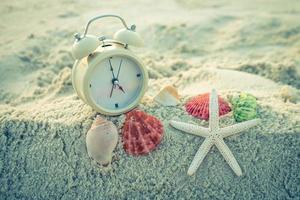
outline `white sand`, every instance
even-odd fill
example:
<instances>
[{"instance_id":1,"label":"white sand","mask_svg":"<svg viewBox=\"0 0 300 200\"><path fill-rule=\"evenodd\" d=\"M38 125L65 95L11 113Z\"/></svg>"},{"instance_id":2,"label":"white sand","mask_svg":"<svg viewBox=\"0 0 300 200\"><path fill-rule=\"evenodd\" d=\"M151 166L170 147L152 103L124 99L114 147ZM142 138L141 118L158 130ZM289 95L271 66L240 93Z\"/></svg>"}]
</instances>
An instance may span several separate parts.
<instances>
[{"instance_id":1,"label":"white sand","mask_svg":"<svg viewBox=\"0 0 300 200\"><path fill-rule=\"evenodd\" d=\"M1 29L0 56L0 199L142 199L180 199L298 199L300 192L299 182L300 123L300 4L298 0L250 1L212 1L180 0L156 2L148 0L142 1L95 1L55 0L51 1L33 0L1 0L0 5L0 25ZM116 150L111 171L107 173L93 165L88 158L85 147L85 134L89 128L96 113L79 99L73 90L70 75L73 62L70 52L74 32L82 32L86 23L91 17L106 13L116 13L124 17L129 24L135 23L146 42L145 48L135 50L148 66L150 78L150 86L140 108L162 120L165 128L165 135L159 148L148 156L140 157L127 156L120 141ZM187 169L203 139L185 134L170 127L168 121L174 118L198 124L207 125L206 121L200 121L188 115L183 108L185 100L191 96L216 88L225 99L242 91L249 92L258 98L261 125L225 140L242 168L243 176L237 178L216 148L212 149L193 178L186 175ZM167 108L152 102L150 97L160 90L161 85L174 83L182 96L181 105ZM116 21L110 19L92 25L91 33L110 35L122 26ZM235 123L231 115L222 119L221 124L225 126ZM120 128L124 116L109 118Z\"/></svg>"}]
</instances>

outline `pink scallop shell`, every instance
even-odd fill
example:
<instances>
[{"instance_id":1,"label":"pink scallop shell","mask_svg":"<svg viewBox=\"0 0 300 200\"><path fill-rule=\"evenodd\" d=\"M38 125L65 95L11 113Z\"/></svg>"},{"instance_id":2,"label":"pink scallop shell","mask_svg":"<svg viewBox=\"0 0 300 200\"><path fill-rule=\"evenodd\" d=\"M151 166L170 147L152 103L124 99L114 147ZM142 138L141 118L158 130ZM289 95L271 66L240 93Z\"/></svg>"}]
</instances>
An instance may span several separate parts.
<instances>
[{"instance_id":1,"label":"pink scallop shell","mask_svg":"<svg viewBox=\"0 0 300 200\"><path fill-rule=\"evenodd\" d=\"M122 137L124 150L129 154L134 155L143 155L147 154L156 148L161 141L163 136L163 126L161 122L156 118L142 111L138 110L134 110L127 113L124 125L122 129Z\"/></svg>"},{"instance_id":2,"label":"pink scallop shell","mask_svg":"<svg viewBox=\"0 0 300 200\"><path fill-rule=\"evenodd\" d=\"M209 119L209 93L205 93L194 97L188 101L185 105L186 111L191 115L195 117L200 119L207 120ZM219 109L219 116L225 115L231 111L231 109L229 105L224 99L219 96L218 95Z\"/></svg>"}]
</instances>

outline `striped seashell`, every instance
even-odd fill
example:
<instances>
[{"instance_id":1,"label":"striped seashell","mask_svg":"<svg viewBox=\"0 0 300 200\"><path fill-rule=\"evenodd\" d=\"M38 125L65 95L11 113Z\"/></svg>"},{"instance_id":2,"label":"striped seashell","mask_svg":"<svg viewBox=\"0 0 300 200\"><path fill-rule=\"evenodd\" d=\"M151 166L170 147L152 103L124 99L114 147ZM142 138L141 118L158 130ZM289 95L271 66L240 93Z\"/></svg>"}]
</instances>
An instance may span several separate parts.
<instances>
[{"instance_id":1,"label":"striped seashell","mask_svg":"<svg viewBox=\"0 0 300 200\"><path fill-rule=\"evenodd\" d=\"M197 118L205 120L209 120L209 93L205 93L194 97L188 101L185 105L186 111L191 115ZM219 104L219 116L225 115L231 111L231 109L229 105L224 99L219 96L218 98Z\"/></svg>"}]
</instances>

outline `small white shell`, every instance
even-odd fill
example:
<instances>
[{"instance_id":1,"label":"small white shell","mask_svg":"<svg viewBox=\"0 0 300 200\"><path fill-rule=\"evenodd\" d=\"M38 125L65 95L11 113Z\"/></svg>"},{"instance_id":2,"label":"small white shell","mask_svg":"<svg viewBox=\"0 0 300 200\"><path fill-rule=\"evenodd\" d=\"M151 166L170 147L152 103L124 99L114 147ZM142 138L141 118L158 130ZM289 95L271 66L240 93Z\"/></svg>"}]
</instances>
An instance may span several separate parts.
<instances>
[{"instance_id":1,"label":"small white shell","mask_svg":"<svg viewBox=\"0 0 300 200\"><path fill-rule=\"evenodd\" d=\"M296 89L295 89L290 86L284 85L286 86L281 87L280 90L280 95L283 99L285 102L289 101L293 103L297 103L299 99L299 94L298 94Z\"/></svg>"},{"instance_id":2,"label":"small white shell","mask_svg":"<svg viewBox=\"0 0 300 200\"><path fill-rule=\"evenodd\" d=\"M93 123L91 128L87 133L86 137L86 141L87 151L90 158L91 158L99 164L105 166L105 167L111 165L112 153L116 146L118 141L118 134L117 127L111 122L104 119L99 116L97 116Z\"/></svg>"},{"instance_id":3,"label":"small white shell","mask_svg":"<svg viewBox=\"0 0 300 200\"><path fill-rule=\"evenodd\" d=\"M178 105L180 101L179 102L180 97L176 88L171 85L169 85L160 90L160 91L154 98L154 100L162 105L167 106L174 106Z\"/></svg>"}]
</instances>

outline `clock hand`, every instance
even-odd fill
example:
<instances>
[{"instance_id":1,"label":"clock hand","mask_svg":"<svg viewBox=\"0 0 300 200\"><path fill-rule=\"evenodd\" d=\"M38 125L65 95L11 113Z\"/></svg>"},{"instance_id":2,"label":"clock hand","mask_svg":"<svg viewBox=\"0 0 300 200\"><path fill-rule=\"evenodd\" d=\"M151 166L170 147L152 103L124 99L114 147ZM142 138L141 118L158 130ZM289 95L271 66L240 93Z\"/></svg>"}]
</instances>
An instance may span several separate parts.
<instances>
[{"instance_id":1,"label":"clock hand","mask_svg":"<svg viewBox=\"0 0 300 200\"><path fill-rule=\"evenodd\" d=\"M116 79L117 78L118 79L121 67L123 60L124 59L121 59L118 70L117 75Z\"/></svg>"},{"instance_id":2,"label":"clock hand","mask_svg":"<svg viewBox=\"0 0 300 200\"><path fill-rule=\"evenodd\" d=\"M114 89L116 89L116 84L113 84L111 89L110 96L111 99L113 92Z\"/></svg>"},{"instance_id":3,"label":"clock hand","mask_svg":"<svg viewBox=\"0 0 300 200\"><path fill-rule=\"evenodd\" d=\"M109 57L109 59L110 69L112 73L113 79L115 79L115 74L114 76L113 68L111 62Z\"/></svg>"},{"instance_id":4,"label":"clock hand","mask_svg":"<svg viewBox=\"0 0 300 200\"><path fill-rule=\"evenodd\" d=\"M117 83L118 89L120 89L124 94L125 92L124 90L123 87L118 84Z\"/></svg>"},{"instance_id":5,"label":"clock hand","mask_svg":"<svg viewBox=\"0 0 300 200\"><path fill-rule=\"evenodd\" d=\"M116 86L113 84L110 92L110 99L112 96L114 87Z\"/></svg>"},{"instance_id":6,"label":"clock hand","mask_svg":"<svg viewBox=\"0 0 300 200\"><path fill-rule=\"evenodd\" d=\"M118 80L119 75L123 60L124 59L121 59L118 70L116 79ZM122 86L118 85L120 84L118 83L115 84L119 87L117 88L120 89L124 94L125 92Z\"/></svg>"}]
</instances>

